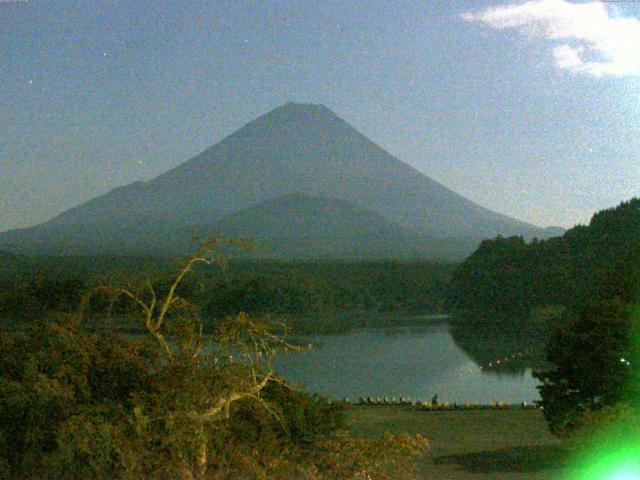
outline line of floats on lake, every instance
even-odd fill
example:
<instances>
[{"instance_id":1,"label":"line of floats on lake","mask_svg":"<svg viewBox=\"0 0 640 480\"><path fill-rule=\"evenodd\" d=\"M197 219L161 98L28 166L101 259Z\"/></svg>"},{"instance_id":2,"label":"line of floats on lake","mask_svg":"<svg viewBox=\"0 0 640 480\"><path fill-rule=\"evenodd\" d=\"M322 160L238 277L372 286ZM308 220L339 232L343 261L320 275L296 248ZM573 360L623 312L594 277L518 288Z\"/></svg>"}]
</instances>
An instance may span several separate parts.
<instances>
[{"instance_id":1,"label":"line of floats on lake","mask_svg":"<svg viewBox=\"0 0 640 480\"><path fill-rule=\"evenodd\" d=\"M402 397L398 398L392 397L360 397L356 403L347 398L341 400L346 403L360 405L384 405L409 406L419 410L431 411L452 410L513 410L518 409L523 410L534 410L540 408L537 404L524 401L515 404L498 401L484 404L478 403L459 403L423 401L414 401L407 397Z\"/></svg>"},{"instance_id":2,"label":"line of floats on lake","mask_svg":"<svg viewBox=\"0 0 640 480\"><path fill-rule=\"evenodd\" d=\"M522 351L518 352L499 358L485 364L480 364L477 369L472 368L468 368L457 373L457 377L462 377L469 374L486 372L492 369L496 369L503 365L514 361L521 360L528 355L532 351L528 348L526 348Z\"/></svg>"},{"instance_id":3,"label":"line of floats on lake","mask_svg":"<svg viewBox=\"0 0 640 480\"><path fill-rule=\"evenodd\" d=\"M463 402L465 403L430 401L425 401L419 400L414 402L411 398L407 397L360 397L356 403L345 397L342 401L347 403L359 405L392 405L411 406L418 410L429 411L456 410L532 410L543 408L534 402L507 403L501 401L497 401L489 403L475 403ZM521 359L532 351L526 347L524 350L495 360L478 366L478 369L469 368L464 371L458 372L457 376L461 377L466 374L479 373L495 368L512 361Z\"/></svg>"}]
</instances>

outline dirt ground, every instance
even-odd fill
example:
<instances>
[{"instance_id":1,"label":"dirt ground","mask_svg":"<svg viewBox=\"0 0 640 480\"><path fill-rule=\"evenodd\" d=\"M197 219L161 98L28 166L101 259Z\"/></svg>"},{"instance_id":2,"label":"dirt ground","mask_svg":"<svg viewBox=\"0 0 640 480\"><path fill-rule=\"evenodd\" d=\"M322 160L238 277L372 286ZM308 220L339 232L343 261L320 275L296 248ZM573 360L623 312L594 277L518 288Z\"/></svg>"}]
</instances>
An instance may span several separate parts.
<instances>
[{"instance_id":1,"label":"dirt ground","mask_svg":"<svg viewBox=\"0 0 640 480\"><path fill-rule=\"evenodd\" d=\"M537 410L418 411L410 407L394 406L355 406L348 410L348 426L354 433L368 436L381 434L385 432L419 434L425 435L430 440L430 452L417 462L424 480L478 480L493 479L562 480L567 472L560 443L548 432L542 413Z\"/></svg>"}]
</instances>

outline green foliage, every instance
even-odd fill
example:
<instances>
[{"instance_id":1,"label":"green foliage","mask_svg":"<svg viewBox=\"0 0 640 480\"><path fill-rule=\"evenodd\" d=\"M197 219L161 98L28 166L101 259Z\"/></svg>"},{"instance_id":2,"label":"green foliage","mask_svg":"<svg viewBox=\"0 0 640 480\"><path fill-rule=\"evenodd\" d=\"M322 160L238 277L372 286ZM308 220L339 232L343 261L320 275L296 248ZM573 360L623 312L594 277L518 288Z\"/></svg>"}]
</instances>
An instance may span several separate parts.
<instances>
[{"instance_id":1,"label":"green foliage","mask_svg":"<svg viewBox=\"0 0 640 480\"><path fill-rule=\"evenodd\" d=\"M14 477L96 478L101 476L132 478L169 474L178 478L187 458L194 463L200 446L197 430L188 413L209 404L211 397L235 391L250 372L247 366L231 364L216 367L200 363L197 367L185 359L169 365L162 360L157 349L149 339L134 339L112 331L86 332L72 322L34 324L23 330L3 333L0 340L4 355L0 358L0 456L3 466ZM306 448L342 425L341 407L295 390L280 381L269 385L263 396L264 403L233 403L228 419L212 421L205 430L208 445L219 462L235 458L234 445L241 449L259 448L265 456L277 456L282 449Z\"/></svg>"},{"instance_id":2,"label":"green foliage","mask_svg":"<svg viewBox=\"0 0 640 480\"><path fill-rule=\"evenodd\" d=\"M23 282L17 282L10 278L5 278L0 285L0 316L7 318L24 319L37 315L42 315L46 312L57 312L74 310L79 307L82 298L88 288L81 279L69 276L65 277L46 275L39 275Z\"/></svg>"},{"instance_id":3,"label":"green foliage","mask_svg":"<svg viewBox=\"0 0 640 480\"><path fill-rule=\"evenodd\" d=\"M448 304L457 311L479 310L493 313L500 312L509 312L517 315L527 311L530 307L530 297L527 291L526 278L523 274L525 267L521 259L528 248L522 237L505 238L499 237L494 240L483 241L477 250L464 262L459 266L449 284L449 291Z\"/></svg>"},{"instance_id":4,"label":"green foliage","mask_svg":"<svg viewBox=\"0 0 640 480\"><path fill-rule=\"evenodd\" d=\"M445 286L454 267L425 262L234 262L229 265L224 280L209 272L203 272L206 277L202 292L207 304L206 312L214 316L237 313L241 310L257 314L284 314L305 315L322 312L365 310L372 311L442 311Z\"/></svg>"},{"instance_id":5,"label":"green foliage","mask_svg":"<svg viewBox=\"0 0 640 480\"><path fill-rule=\"evenodd\" d=\"M214 320L245 312L255 315L285 317L301 331L334 331L345 327L344 322L336 317L361 312L442 312L444 291L453 266L419 262L259 262L239 261L230 263L224 272L207 266L198 266L198 277L187 277L178 287L178 295L201 307L206 331L212 331ZM49 259L39 267L25 265L9 270L0 267L0 316L3 328L12 328L13 324L49 316L57 312L77 309L83 297L101 282L98 275L87 271L92 261L103 269L102 259ZM115 298L106 291L92 293L84 312L101 319L108 312L112 317L111 325L117 318L121 327L140 332L140 324L129 321L137 312L135 305L119 296ZM154 266L157 271L151 286L158 291L166 291L172 280L171 261L158 259L154 262L137 259L141 269ZM128 268L114 259L115 268L108 283L121 284L128 276L135 277ZM58 272L67 266L69 271Z\"/></svg>"},{"instance_id":6,"label":"green foliage","mask_svg":"<svg viewBox=\"0 0 640 480\"><path fill-rule=\"evenodd\" d=\"M516 327L523 331L534 321L529 314L533 308L551 305L563 306L564 316L534 326L543 333L555 322L555 328L546 349L546 357L552 367L536 374L542 383L540 389L545 416L552 431L559 435L567 435L579 429L586 418L605 407L639 399L636 382L629 381L640 362L633 339L636 334L633 330L632 307L637 302L640 285L640 199L633 199L614 208L596 213L588 226L578 226L566 232L563 237L525 243L521 238L497 239L487 241L456 270L447 292L447 305L454 312L479 312L473 315L488 332L493 327Z\"/></svg>"},{"instance_id":7,"label":"green foliage","mask_svg":"<svg viewBox=\"0 0 640 480\"><path fill-rule=\"evenodd\" d=\"M583 448L605 433L608 441L616 440L615 444L634 442L638 446L640 427L640 410L637 405L631 405L626 402L620 402L605 406L596 410L586 410L580 415L575 418L571 435L566 444L571 450L578 450ZM594 445L597 449L600 445Z\"/></svg>"},{"instance_id":8,"label":"green foliage","mask_svg":"<svg viewBox=\"0 0 640 480\"><path fill-rule=\"evenodd\" d=\"M323 291L323 286L311 279L299 276L287 275L289 276L263 276L251 278L231 284L221 283L214 286L204 308L204 314L218 318L244 311L251 314L301 314L312 311L316 311L322 308L320 297L327 294Z\"/></svg>"},{"instance_id":9,"label":"green foliage","mask_svg":"<svg viewBox=\"0 0 640 480\"><path fill-rule=\"evenodd\" d=\"M60 454L58 445L66 445L62 438L71 434L74 428L78 429L78 421L92 411L89 419L93 418L101 411L109 411L113 415L99 415L103 424L113 418L114 410L131 408L130 395L134 390L143 389L149 384L148 371L149 351L144 342L128 339L115 332L105 332L89 335L82 333L73 323L63 322L33 325L26 329L14 332L4 332L0 338L3 355L0 359L0 422L5 447L0 455L14 473L36 475L49 471Z\"/></svg>"},{"instance_id":10,"label":"green foliage","mask_svg":"<svg viewBox=\"0 0 640 480\"><path fill-rule=\"evenodd\" d=\"M342 426L342 406L294 389L272 371L271 360L278 348L298 348L273 333L267 324L244 313L222 318L211 327L215 344L205 350L199 309L193 302L201 292L181 282L196 264L212 262L205 249L190 258L173 279L131 287L100 287L84 298L81 314L58 314L47 320L31 321L19 328L0 333L0 473L6 478L133 479L143 478L186 479L205 478L308 479L353 478L363 472L380 472L380 478L411 478L411 456L423 453L427 440L388 436L378 441L358 440L335 432ZM114 305L126 312L139 312L145 336L127 336L112 329L87 329L86 317ZM68 309L70 302L59 306Z\"/></svg>"},{"instance_id":11,"label":"green foliage","mask_svg":"<svg viewBox=\"0 0 640 480\"><path fill-rule=\"evenodd\" d=\"M553 369L535 374L541 381L540 390L545 417L552 432L561 435L569 434L579 427L586 414L620 402L638 401L638 388L631 389L635 361L639 358L637 348L633 341L632 306L617 299L587 303L577 311L568 311L567 316L557 327L546 349L548 361L554 365Z\"/></svg>"},{"instance_id":12,"label":"green foliage","mask_svg":"<svg viewBox=\"0 0 640 480\"><path fill-rule=\"evenodd\" d=\"M451 311L483 311L492 313L525 314L534 306L549 305L562 305L571 308L593 299L608 299L616 296L628 302L634 302L640 280L640 199L634 199L615 208L596 213L588 226L578 226L566 232L564 236L543 241L534 241L528 244L518 237L487 240L466 260L458 267L448 288L447 305Z\"/></svg>"}]
</instances>

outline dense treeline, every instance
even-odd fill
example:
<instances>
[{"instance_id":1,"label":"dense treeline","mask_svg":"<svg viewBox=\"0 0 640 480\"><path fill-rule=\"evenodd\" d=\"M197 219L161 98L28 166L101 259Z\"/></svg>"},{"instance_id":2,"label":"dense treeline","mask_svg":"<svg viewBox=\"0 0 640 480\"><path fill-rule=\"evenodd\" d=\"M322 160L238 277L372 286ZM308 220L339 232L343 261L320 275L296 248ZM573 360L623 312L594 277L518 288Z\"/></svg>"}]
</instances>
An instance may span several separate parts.
<instances>
[{"instance_id":1,"label":"dense treeline","mask_svg":"<svg viewBox=\"0 0 640 480\"><path fill-rule=\"evenodd\" d=\"M634 199L615 208L596 213L588 226L571 229L564 238L571 273L569 286L575 294L563 300L567 311L554 326L552 336L546 348L547 359L555 368L536 373L542 384L540 389L545 416L552 431L556 434L578 436L589 434L625 425L635 432L639 428L638 375L639 356L638 305L640 289L640 199Z\"/></svg>"},{"instance_id":2,"label":"dense treeline","mask_svg":"<svg viewBox=\"0 0 640 480\"><path fill-rule=\"evenodd\" d=\"M535 373L541 382L540 390L545 416L552 432L561 435L597 435L603 431L622 428L619 440L624 443L630 431L637 431L640 408L637 379L640 357L638 304L640 289L640 199L633 199L614 208L596 213L588 226L578 226L568 231L561 237L527 244L520 238L498 238L483 242L477 251L456 270L449 285L447 303L453 311L470 313L483 328L499 326L505 329L516 327L518 331L533 327L538 336L549 338L545 348L547 367ZM561 306L562 314L547 322L537 322L531 312L550 305Z\"/></svg>"},{"instance_id":3,"label":"dense treeline","mask_svg":"<svg viewBox=\"0 0 640 480\"><path fill-rule=\"evenodd\" d=\"M594 398L598 398L598 407L621 396L621 391L613 391L602 400L599 391L587 386L592 370L609 373L625 367L618 359L629 357L629 342L622 337L620 344L603 337L609 317L605 312L614 310L623 331L629 331L631 305L635 302L640 284L640 199L635 199L613 208L596 213L588 226L578 226L568 231L562 236L543 241L525 242L521 237L499 238L484 241L475 252L456 269L448 286L446 308L454 314L453 337L474 359L485 361L495 356L492 346L498 338L501 345L512 345L512 349L529 351L526 360L528 366L543 371L538 374L544 385L542 393L546 413L553 431L558 432L575 423L575 415L594 406ZM592 355L598 345L610 345L608 355ZM581 335L592 337L591 343L585 342ZM588 385L609 385L598 380ZM568 413L567 405L574 405L572 413Z\"/></svg>"},{"instance_id":4,"label":"dense treeline","mask_svg":"<svg viewBox=\"0 0 640 480\"><path fill-rule=\"evenodd\" d=\"M214 286L210 293L217 297L218 308L227 309L226 313L235 311L241 305L255 313L295 313L300 314L323 311L365 310L386 311L442 311L445 288L453 268L452 266L418 262L239 262L227 268L226 279L210 278Z\"/></svg>"},{"instance_id":5,"label":"dense treeline","mask_svg":"<svg viewBox=\"0 0 640 480\"><path fill-rule=\"evenodd\" d=\"M572 434L591 421L591 416L603 409L616 405L630 406L639 411L640 401L637 367L640 363L637 320L634 316L635 306L616 297L605 300L592 300L568 310L553 330L553 334L546 348L547 358L554 367L535 374L541 381L540 391L544 413L552 432L561 435Z\"/></svg>"},{"instance_id":6,"label":"dense treeline","mask_svg":"<svg viewBox=\"0 0 640 480\"><path fill-rule=\"evenodd\" d=\"M562 305L570 309L589 300L618 297L626 301L634 301L640 278L640 199L633 199L614 208L596 213L588 226L578 226L567 231L564 236L542 241L535 240L527 244L521 237L499 238L484 241L476 251L457 268L449 285L447 295L447 304L452 311L466 311L486 312L497 315L510 314L513 318L527 316L533 307L549 305Z\"/></svg>"},{"instance_id":7,"label":"dense treeline","mask_svg":"<svg viewBox=\"0 0 640 480\"><path fill-rule=\"evenodd\" d=\"M180 286L180 294L201 307L204 318L211 320L243 312L258 315L283 315L301 317L315 314L324 315L339 312L442 312L444 308L444 292L454 266L419 262L295 262L238 261L227 264L223 268L206 266L199 269L197 280L189 279ZM130 259L134 265L113 263L109 275L102 274L110 268L106 259L97 259L95 265L91 264L94 259L49 259L25 259L0 267L0 315L5 326L30 318L58 311L70 311L78 308L84 296L97 285L115 283L121 279L134 277L135 265L137 261L141 271L152 272L151 279L154 286L162 289L175 269L175 262L167 259ZM125 305L113 305L105 299L93 296L90 311L104 312L109 307L113 313L128 313Z\"/></svg>"}]
</instances>

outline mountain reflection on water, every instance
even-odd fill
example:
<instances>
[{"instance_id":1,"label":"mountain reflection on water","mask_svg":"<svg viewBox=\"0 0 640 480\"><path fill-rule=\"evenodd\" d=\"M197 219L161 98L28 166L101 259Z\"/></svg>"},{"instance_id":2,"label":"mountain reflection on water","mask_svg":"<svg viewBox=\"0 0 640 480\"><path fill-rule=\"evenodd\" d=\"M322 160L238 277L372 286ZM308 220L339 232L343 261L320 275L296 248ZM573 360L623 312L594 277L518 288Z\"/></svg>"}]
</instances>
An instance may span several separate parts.
<instances>
[{"instance_id":1,"label":"mountain reflection on water","mask_svg":"<svg viewBox=\"0 0 640 480\"><path fill-rule=\"evenodd\" d=\"M486 334L473 340L473 329L463 330L458 326L450 327L446 322L437 324L396 327L359 329L345 334L300 336L294 339L301 344L311 343L313 347L310 351L277 356L275 363L275 370L295 383L305 386L308 390L334 399L347 398L354 400L361 396L398 397L410 397L414 400L427 400L437 394L440 401L485 403L499 401L513 403L538 399L537 380L532 377L530 359L524 356L516 361L504 363L501 367L481 370L479 366L494 359L499 351L501 357L520 351L515 349L532 344L521 339L492 337Z\"/></svg>"},{"instance_id":2,"label":"mountain reflection on water","mask_svg":"<svg viewBox=\"0 0 640 480\"><path fill-rule=\"evenodd\" d=\"M523 375L528 369L537 370L547 368L544 349L549 337L550 330L538 323L533 323L525 320L513 322L519 326L506 325L452 318L449 331L455 344L488 373Z\"/></svg>"}]
</instances>

